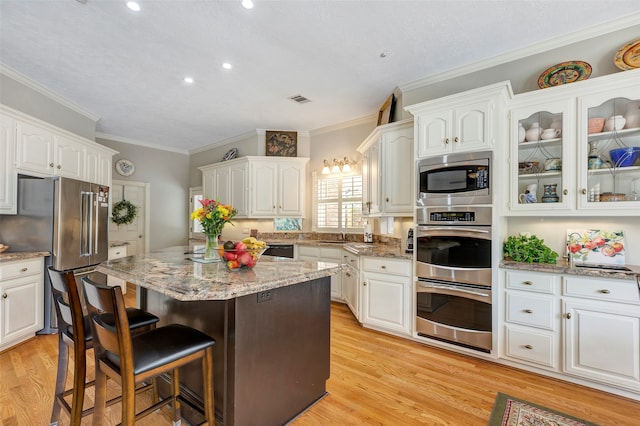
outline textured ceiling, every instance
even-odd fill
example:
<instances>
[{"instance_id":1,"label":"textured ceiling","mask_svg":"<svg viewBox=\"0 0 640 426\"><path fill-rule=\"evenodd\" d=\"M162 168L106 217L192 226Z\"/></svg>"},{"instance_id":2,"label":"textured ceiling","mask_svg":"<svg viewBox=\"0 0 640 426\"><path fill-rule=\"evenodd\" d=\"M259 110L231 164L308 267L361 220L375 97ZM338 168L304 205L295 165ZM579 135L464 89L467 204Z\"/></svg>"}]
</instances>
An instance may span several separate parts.
<instances>
[{"instance_id":1,"label":"textured ceiling","mask_svg":"<svg viewBox=\"0 0 640 426\"><path fill-rule=\"evenodd\" d=\"M256 129L311 130L374 114L396 86L495 56L543 40L583 29L640 10L638 0L591 1L461 0L386 1L380 0L339 1L287 0L255 0L255 9L242 9L240 1L172 0L138 0L143 11L136 13L126 8L124 0L88 0L85 4L72 0L0 0L0 62L15 70L99 117L97 132L159 146L185 150L211 145ZM300 94L312 100L304 104L293 103L287 97ZM189 74L196 82L189 86L181 80ZM222 62L233 63L233 70L221 69Z\"/></svg>"}]
</instances>

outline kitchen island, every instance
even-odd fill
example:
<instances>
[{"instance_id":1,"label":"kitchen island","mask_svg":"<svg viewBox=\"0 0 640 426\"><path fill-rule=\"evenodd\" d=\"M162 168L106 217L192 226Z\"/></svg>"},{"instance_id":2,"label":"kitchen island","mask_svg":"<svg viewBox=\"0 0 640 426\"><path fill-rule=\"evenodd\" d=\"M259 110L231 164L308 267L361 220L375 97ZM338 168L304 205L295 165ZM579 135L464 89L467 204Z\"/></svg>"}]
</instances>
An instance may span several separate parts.
<instances>
[{"instance_id":1,"label":"kitchen island","mask_svg":"<svg viewBox=\"0 0 640 426\"><path fill-rule=\"evenodd\" d=\"M102 263L96 270L139 286L139 306L161 317L160 324L179 323L199 329L216 339L214 350L214 381L216 418L223 425L284 424L325 395L325 385L330 373L330 276L340 272L341 266L332 263L281 260L263 257L253 270L229 273L221 262L204 264L189 259L189 247L173 247L168 249L137 256L131 256ZM190 402L198 409L202 406L202 386L200 369L195 365L181 371L181 383ZM199 423L199 412L183 404L183 416L191 423Z\"/></svg>"}]
</instances>

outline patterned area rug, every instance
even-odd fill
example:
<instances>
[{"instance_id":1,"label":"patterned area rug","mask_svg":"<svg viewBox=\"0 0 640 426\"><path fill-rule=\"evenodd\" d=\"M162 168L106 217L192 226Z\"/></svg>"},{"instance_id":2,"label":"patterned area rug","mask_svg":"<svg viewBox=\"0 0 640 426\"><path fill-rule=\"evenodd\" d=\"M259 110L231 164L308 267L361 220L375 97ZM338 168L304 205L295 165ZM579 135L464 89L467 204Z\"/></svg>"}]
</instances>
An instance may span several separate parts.
<instances>
[{"instance_id":1,"label":"patterned area rug","mask_svg":"<svg viewBox=\"0 0 640 426\"><path fill-rule=\"evenodd\" d=\"M500 393L498 394L487 426L593 426L597 426L596 424L571 416L522 400Z\"/></svg>"}]
</instances>

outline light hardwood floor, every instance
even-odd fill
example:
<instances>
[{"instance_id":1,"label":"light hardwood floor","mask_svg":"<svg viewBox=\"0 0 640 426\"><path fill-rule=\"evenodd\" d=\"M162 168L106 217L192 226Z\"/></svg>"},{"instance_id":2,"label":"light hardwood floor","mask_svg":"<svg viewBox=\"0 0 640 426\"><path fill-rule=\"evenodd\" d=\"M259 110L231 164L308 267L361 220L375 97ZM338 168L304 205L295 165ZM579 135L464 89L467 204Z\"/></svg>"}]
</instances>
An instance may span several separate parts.
<instances>
[{"instance_id":1,"label":"light hardwood floor","mask_svg":"<svg viewBox=\"0 0 640 426\"><path fill-rule=\"evenodd\" d=\"M640 402L507 367L361 328L344 305L334 303L332 307L331 342L331 377L327 384L328 395L294 421L293 426L322 425L486 425L497 392L501 392L555 409L603 425L640 425ZM56 336L39 336L0 354L0 426L47 425L49 418L54 384L57 349ZM143 419L138 425L158 426L171 423L167 414L160 412ZM107 425L116 424L119 419L119 404L108 409ZM87 404L92 404L94 390L88 390ZM110 383L110 392L117 393L117 385ZM68 424L68 417L62 413L62 424ZM82 424L90 424L90 415Z\"/></svg>"}]
</instances>

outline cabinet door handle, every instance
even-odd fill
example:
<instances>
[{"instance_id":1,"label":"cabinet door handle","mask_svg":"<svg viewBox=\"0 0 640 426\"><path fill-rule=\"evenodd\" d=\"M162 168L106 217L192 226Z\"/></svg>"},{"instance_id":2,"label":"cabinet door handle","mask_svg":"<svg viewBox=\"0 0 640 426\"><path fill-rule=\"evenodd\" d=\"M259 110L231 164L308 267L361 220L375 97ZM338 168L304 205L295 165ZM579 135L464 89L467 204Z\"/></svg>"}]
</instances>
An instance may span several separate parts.
<instances>
[{"instance_id":1,"label":"cabinet door handle","mask_svg":"<svg viewBox=\"0 0 640 426\"><path fill-rule=\"evenodd\" d=\"M387 196L386 201L387 202L389 202L389 198Z\"/></svg>"},{"instance_id":2,"label":"cabinet door handle","mask_svg":"<svg viewBox=\"0 0 640 426\"><path fill-rule=\"evenodd\" d=\"M448 145L449 143L449 139L447 138L446 137L444 141L445 145Z\"/></svg>"},{"instance_id":3,"label":"cabinet door handle","mask_svg":"<svg viewBox=\"0 0 640 426\"><path fill-rule=\"evenodd\" d=\"M381 266L382 269L386 269L386 266L385 265L381 265Z\"/></svg>"},{"instance_id":4,"label":"cabinet door handle","mask_svg":"<svg viewBox=\"0 0 640 426\"><path fill-rule=\"evenodd\" d=\"M57 164L57 169L61 169L62 168L60 164L58 166Z\"/></svg>"},{"instance_id":5,"label":"cabinet door handle","mask_svg":"<svg viewBox=\"0 0 640 426\"><path fill-rule=\"evenodd\" d=\"M351 274L347 272L346 275L347 277L351 277Z\"/></svg>"},{"instance_id":6,"label":"cabinet door handle","mask_svg":"<svg viewBox=\"0 0 640 426\"><path fill-rule=\"evenodd\" d=\"M120 255L120 252L117 252L114 254L119 255Z\"/></svg>"},{"instance_id":7,"label":"cabinet door handle","mask_svg":"<svg viewBox=\"0 0 640 426\"><path fill-rule=\"evenodd\" d=\"M459 138L457 137L454 138L454 143L458 143L459 142Z\"/></svg>"},{"instance_id":8,"label":"cabinet door handle","mask_svg":"<svg viewBox=\"0 0 640 426\"><path fill-rule=\"evenodd\" d=\"M603 290L599 290L600 293L605 294L610 294L610 290L606 289L601 289Z\"/></svg>"},{"instance_id":9,"label":"cabinet door handle","mask_svg":"<svg viewBox=\"0 0 640 426\"><path fill-rule=\"evenodd\" d=\"M585 195L587 194L587 191L584 187L581 191L582 194Z\"/></svg>"},{"instance_id":10,"label":"cabinet door handle","mask_svg":"<svg viewBox=\"0 0 640 426\"><path fill-rule=\"evenodd\" d=\"M532 314L534 312L530 309L525 309L522 311L528 314Z\"/></svg>"},{"instance_id":11,"label":"cabinet door handle","mask_svg":"<svg viewBox=\"0 0 640 426\"><path fill-rule=\"evenodd\" d=\"M28 268L26 267L24 267L19 271L23 272L27 272L28 270Z\"/></svg>"},{"instance_id":12,"label":"cabinet door handle","mask_svg":"<svg viewBox=\"0 0 640 426\"><path fill-rule=\"evenodd\" d=\"M522 284L525 285L533 285L533 283L532 282L527 280L528 281L523 281Z\"/></svg>"},{"instance_id":13,"label":"cabinet door handle","mask_svg":"<svg viewBox=\"0 0 640 426\"><path fill-rule=\"evenodd\" d=\"M49 166L49 167L53 168L54 167L54 163L50 163Z\"/></svg>"},{"instance_id":14,"label":"cabinet door handle","mask_svg":"<svg viewBox=\"0 0 640 426\"><path fill-rule=\"evenodd\" d=\"M571 313L568 313L564 316L568 319L571 319L572 316Z\"/></svg>"},{"instance_id":15,"label":"cabinet door handle","mask_svg":"<svg viewBox=\"0 0 640 426\"><path fill-rule=\"evenodd\" d=\"M2 298L4 299L8 298L8 296L6 292L4 294L3 292Z\"/></svg>"},{"instance_id":16,"label":"cabinet door handle","mask_svg":"<svg viewBox=\"0 0 640 426\"><path fill-rule=\"evenodd\" d=\"M527 349L533 349L533 346L529 344L527 344L523 346Z\"/></svg>"},{"instance_id":17,"label":"cabinet door handle","mask_svg":"<svg viewBox=\"0 0 640 426\"><path fill-rule=\"evenodd\" d=\"M565 196L568 195L568 189L564 189L563 193Z\"/></svg>"},{"instance_id":18,"label":"cabinet door handle","mask_svg":"<svg viewBox=\"0 0 640 426\"><path fill-rule=\"evenodd\" d=\"M366 286L366 282L367 281L363 282L363 286Z\"/></svg>"}]
</instances>

